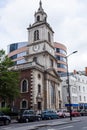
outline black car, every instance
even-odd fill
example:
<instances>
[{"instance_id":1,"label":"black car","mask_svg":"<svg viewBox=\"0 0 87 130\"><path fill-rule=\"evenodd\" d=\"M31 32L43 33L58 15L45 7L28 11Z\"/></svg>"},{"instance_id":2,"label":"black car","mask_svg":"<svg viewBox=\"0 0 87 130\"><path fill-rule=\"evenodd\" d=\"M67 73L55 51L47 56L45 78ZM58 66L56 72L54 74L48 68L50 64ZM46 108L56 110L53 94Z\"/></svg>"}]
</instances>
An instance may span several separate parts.
<instances>
[{"instance_id":1,"label":"black car","mask_svg":"<svg viewBox=\"0 0 87 130\"><path fill-rule=\"evenodd\" d=\"M37 121L41 120L41 116L37 114L36 113L34 110L24 110L24 112L18 115L17 120L19 122L25 122L36 121L37 119Z\"/></svg>"},{"instance_id":2,"label":"black car","mask_svg":"<svg viewBox=\"0 0 87 130\"><path fill-rule=\"evenodd\" d=\"M4 113L0 112L0 125L8 125L11 121L11 120L10 116L5 115Z\"/></svg>"}]
</instances>

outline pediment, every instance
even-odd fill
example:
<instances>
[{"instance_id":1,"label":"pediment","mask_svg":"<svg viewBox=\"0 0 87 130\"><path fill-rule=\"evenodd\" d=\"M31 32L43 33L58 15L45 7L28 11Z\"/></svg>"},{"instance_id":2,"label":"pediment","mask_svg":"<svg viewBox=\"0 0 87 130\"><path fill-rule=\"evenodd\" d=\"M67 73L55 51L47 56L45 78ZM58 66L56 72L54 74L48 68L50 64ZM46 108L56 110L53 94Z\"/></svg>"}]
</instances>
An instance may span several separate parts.
<instances>
[{"instance_id":1,"label":"pediment","mask_svg":"<svg viewBox=\"0 0 87 130\"><path fill-rule=\"evenodd\" d=\"M45 74L50 76L48 77L52 77L59 80L60 82L61 80L59 76L54 68L48 68L47 70L46 68L46 73Z\"/></svg>"}]
</instances>

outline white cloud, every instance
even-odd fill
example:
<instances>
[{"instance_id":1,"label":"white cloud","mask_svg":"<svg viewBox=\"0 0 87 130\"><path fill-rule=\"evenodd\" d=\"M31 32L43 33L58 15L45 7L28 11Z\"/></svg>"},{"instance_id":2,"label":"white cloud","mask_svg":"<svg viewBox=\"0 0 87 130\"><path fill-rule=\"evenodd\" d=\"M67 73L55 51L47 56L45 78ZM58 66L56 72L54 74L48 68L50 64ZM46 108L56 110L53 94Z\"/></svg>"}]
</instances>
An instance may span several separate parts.
<instances>
[{"instance_id":1,"label":"white cloud","mask_svg":"<svg viewBox=\"0 0 87 130\"><path fill-rule=\"evenodd\" d=\"M42 2L44 10L47 13L48 17L48 22L52 27L55 32L54 37L54 41L59 42L65 44L68 50L68 53L70 53L75 50L78 50L78 54L74 55L70 58L69 58L71 63L70 64L70 70L77 69L84 69L85 66L87 66L87 62L86 57L87 53L86 49L87 49L86 45L87 39L87 10L86 6L87 4L87 0L81 1L83 0L54 0L56 1L52 0L43 0ZM37 10L39 6L39 0L4 0L2 4L1 2L0 9L0 49L4 49L7 50L7 45L16 42L23 41L27 41L28 38L27 33L27 28L31 22L31 25L34 21L34 14ZM78 60L78 65L77 63Z\"/></svg>"}]
</instances>

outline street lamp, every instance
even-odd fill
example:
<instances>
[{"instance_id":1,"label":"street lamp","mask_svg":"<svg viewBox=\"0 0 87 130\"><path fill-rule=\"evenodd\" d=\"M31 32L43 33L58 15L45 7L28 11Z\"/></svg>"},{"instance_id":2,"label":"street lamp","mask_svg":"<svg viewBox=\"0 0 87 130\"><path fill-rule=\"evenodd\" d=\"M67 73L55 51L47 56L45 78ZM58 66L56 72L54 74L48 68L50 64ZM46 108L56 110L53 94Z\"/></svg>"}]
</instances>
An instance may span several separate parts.
<instances>
[{"instance_id":1,"label":"street lamp","mask_svg":"<svg viewBox=\"0 0 87 130\"><path fill-rule=\"evenodd\" d=\"M68 57L73 54L77 53L77 51L75 51L66 56L67 64L67 79L68 91L68 96L69 100L68 98L69 106L69 110L70 116L70 120L72 120L72 115L71 104L71 100L70 89L69 76L68 63Z\"/></svg>"}]
</instances>

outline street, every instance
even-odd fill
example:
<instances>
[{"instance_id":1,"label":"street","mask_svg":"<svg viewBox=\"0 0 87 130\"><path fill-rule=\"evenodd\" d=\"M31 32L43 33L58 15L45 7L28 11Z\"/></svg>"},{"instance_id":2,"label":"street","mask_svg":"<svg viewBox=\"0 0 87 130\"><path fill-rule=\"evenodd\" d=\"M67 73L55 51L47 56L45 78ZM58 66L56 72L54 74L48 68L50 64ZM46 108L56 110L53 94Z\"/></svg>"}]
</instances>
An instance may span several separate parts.
<instances>
[{"instance_id":1,"label":"street","mask_svg":"<svg viewBox=\"0 0 87 130\"><path fill-rule=\"evenodd\" d=\"M87 130L87 116L83 116L85 117L77 117L73 118L73 119L71 122L69 118L61 119L51 120L47 120L34 122L24 123L20 123L14 122L9 125L1 126L0 125L0 130L33 130L31 129L36 130L79 130L77 129L82 130Z\"/></svg>"},{"instance_id":2,"label":"street","mask_svg":"<svg viewBox=\"0 0 87 130\"><path fill-rule=\"evenodd\" d=\"M87 130L87 120L83 119L85 120L83 120L79 122L72 123L63 125L58 125L60 126L56 125L58 126L49 126L37 129L38 130ZM86 119L87 119L87 118L86 117Z\"/></svg>"}]
</instances>

